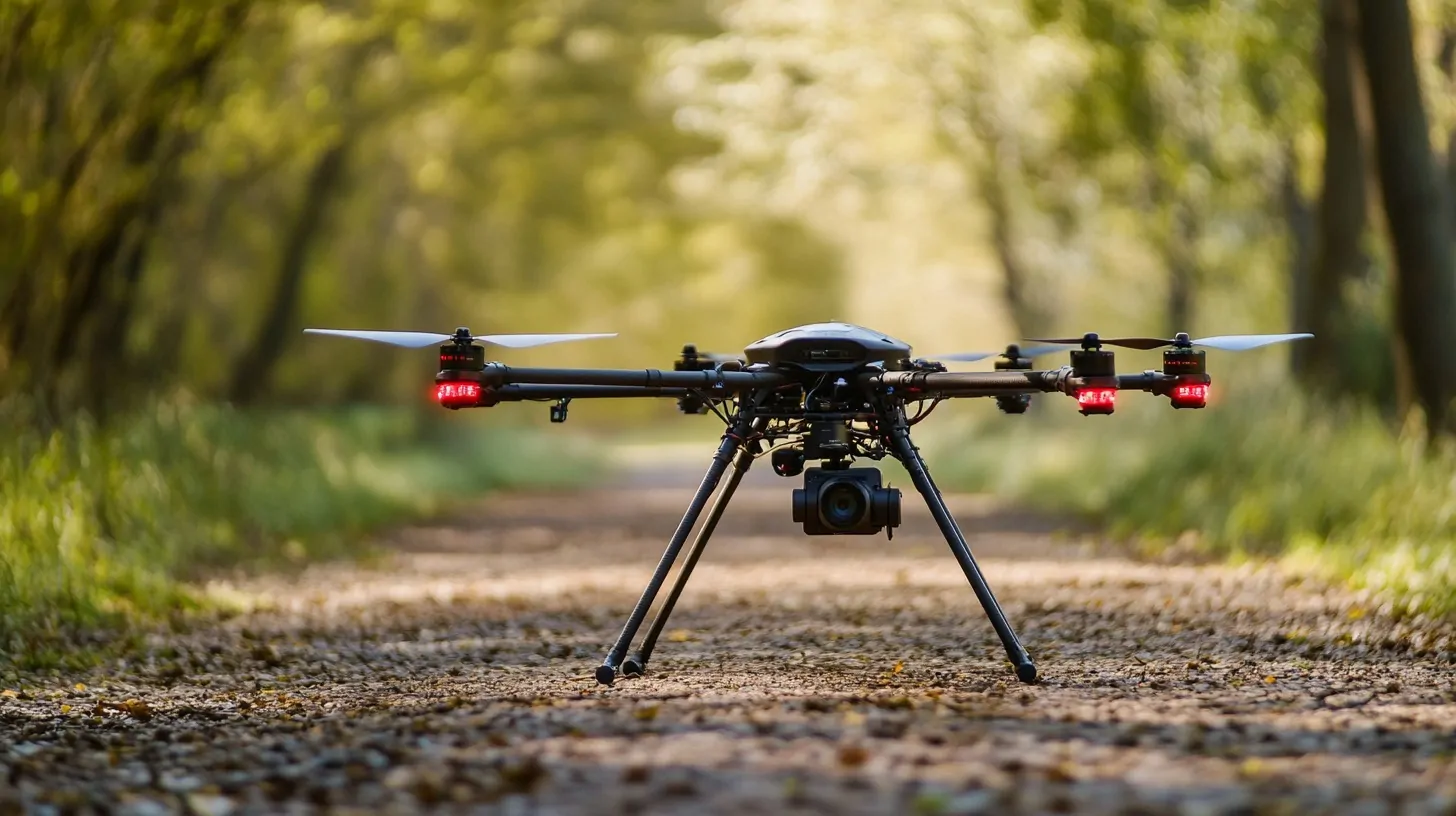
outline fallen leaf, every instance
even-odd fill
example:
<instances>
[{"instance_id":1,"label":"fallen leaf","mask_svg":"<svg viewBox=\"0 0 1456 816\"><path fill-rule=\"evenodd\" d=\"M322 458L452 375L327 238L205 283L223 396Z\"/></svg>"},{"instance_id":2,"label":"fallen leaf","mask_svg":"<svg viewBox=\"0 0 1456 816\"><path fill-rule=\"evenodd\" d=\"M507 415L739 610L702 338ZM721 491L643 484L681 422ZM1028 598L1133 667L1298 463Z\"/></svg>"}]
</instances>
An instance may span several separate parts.
<instances>
[{"instance_id":1,"label":"fallen leaf","mask_svg":"<svg viewBox=\"0 0 1456 816\"><path fill-rule=\"evenodd\" d=\"M626 768L623 773L622 782L633 784L640 784L646 782L650 777L650 770L647 766L641 765L633 765Z\"/></svg>"},{"instance_id":2,"label":"fallen leaf","mask_svg":"<svg viewBox=\"0 0 1456 816\"><path fill-rule=\"evenodd\" d=\"M1057 783L1069 783L1077 781L1079 776L1076 766L1069 762L1064 761L1058 763L1047 769L1047 780Z\"/></svg>"},{"instance_id":3,"label":"fallen leaf","mask_svg":"<svg viewBox=\"0 0 1456 816\"><path fill-rule=\"evenodd\" d=\"M10 689L6 689L0 692L0 697L13 698L17 698L20 694L15 690Z\"/></svg>"},{"instance_id":4,"label":"fallen leaf","mask_svg":"<svg viewBox=\"0 0 1456 816\"><path fill-rule=\"evenodd\" d=\"M678 643L687 642L690 637L690 633L688 630L678 629L670 632L668 636L668 641Z\"/></svg>"},{"instance_id":5,"label":"fallen leaf","mask_svg":"<svg viewBox=\"0 0 1456 816\"><path fill-rule=\"evenodd\" d=\"M897 661L892 670L892 673L896 674L901 673L904 669L904 663L902 659L901 661Z\"/></svg>"},{"instance_id":6,"label":"fallen leaf","mask_svg":"<svg viewBox=\"0 0 1456 816\"><path fill-rule=\"evenodd\" d=\"M75 691L79 692L83 692L87 690L87 686L83 683L77 682L73 687Z\"/></svg>"},{"instance_id":7,"label":"fallen leaf","mask_svg":"<svg viewBox=\"0 0 1456 816\"><path fill-rule=\"evenodd\" d=\"M59 708L61 714L68 714L72 710L72 706L68 704L62 704Z\"/></svg>"},{"instance_id":8,"label":"fallen leaf","mask_svg":"<svg viewBox=\"0 0 1456 816\"><path fill-rule=\"evenodd\" d=\"M649 721L655 719L659 712L660 706L656 705L651 705L638 708L633 712L636 719L644 721Z\"/></svg>"},{"instance_id":9,"label":"fallen leaf","mask_svg":"<svg viewBox=\"0 0 1456 816\"><path fill-rule=\"evenodd\" d=\"M838 760L840 764L849 767L858 767L864 764L869 758L869 753L864 747L856 745L847 745L841 747L838 752Z\"/></svg>"},{"instance_id":10,"label":"fallen leaf","mask_svg":"<svg viewBox=\"0 0 1456 816\"><path fill-rule=\"evenodd\" d=\"M1272 684L1277 682L1277 678L1273 675L1269 675L1264 678L1263 682L1266 684Z\"/></svg>"}]
</instances>

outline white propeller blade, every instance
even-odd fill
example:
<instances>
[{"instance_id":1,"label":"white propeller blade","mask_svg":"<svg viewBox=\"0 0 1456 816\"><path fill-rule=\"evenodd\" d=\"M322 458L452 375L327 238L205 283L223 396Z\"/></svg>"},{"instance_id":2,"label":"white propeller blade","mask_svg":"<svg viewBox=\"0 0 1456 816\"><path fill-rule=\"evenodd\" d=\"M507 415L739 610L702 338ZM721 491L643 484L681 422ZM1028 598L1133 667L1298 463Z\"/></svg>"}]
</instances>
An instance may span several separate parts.
<instances>
[{"instance_id":1,"label":"white propeller blade","mask_svg":"<svg viewBox=\"0 0 1456 816\"><path fill-rule=\"evenodd\" d=\"M526 348L564 342L592 339L617 337L616 333L587 333L585 334L520 334L490 335L475 337L474 340L510 348Z\"/></svg>"},{"instance_id":2,"label":"white propeller blade","mask_svg":"<svg viewBox=\"0 0 1456 816\"><path fill-rule=\"evenodd\" d=\"M1268 345L1313 337L1311 333L1293 333L1295 334L1241 335L1218 336L1193 340L1192 345L1230 351L1237 351L1248 350Z\"/></svg>"},{"instance_id":3,"label":"white propeller blade","mask_svg":"<svg viewBox=\"0 0 1456 816\"><path fill-rule=\"evenodd\" d=\"M454 339L454 334L416 332L361 330L319 329L309 328L305 333L339 336L366 340L409 348L418 348L443 343ZM615 337L616 333L597 333L593 334L511 334L475 336L471 340L512 348L527 348L562 342L601 338Z\"/></svg>"},{"instance_id":4,"label":"white propeller blade","mask_svg":"<svg viewBox=\"0 0 1456 816\"><path fill-rule=\"evenodd\" d=\"M409 348L418 348L441 343L452 339L453 335L435 333L391 331L322 329L304 329L305 333L340 336L361 339Z\"/></svg>"},{"instance_id":5,"label":"white propeller blade","mask_svg":"<svg viewBox=\"0 0 1456 816\"><path fill-rule=\"evenodd\" d=\"M927 358L932 361L955 362L974 362L989 358L1000 354L1003 352L969 352L967 353L961 353L937 355L933 355Z\"/></svg>"},{"instance_id":6,"label":"white propeller blade","mask_svg":"<svg viewBox=\"0 0 1456 816\"><path fill-rule=\"evenodd\" d=\"M957 353L932 356L926 359L935 361L958 362L973 362L994 357L1002 356L1005 352L1004 348L1002 351ZM1028 359L1052 353L1066 351L1066 347L1055 345L1019 347L1019 358Z\"/></svg>"}]
</instances>

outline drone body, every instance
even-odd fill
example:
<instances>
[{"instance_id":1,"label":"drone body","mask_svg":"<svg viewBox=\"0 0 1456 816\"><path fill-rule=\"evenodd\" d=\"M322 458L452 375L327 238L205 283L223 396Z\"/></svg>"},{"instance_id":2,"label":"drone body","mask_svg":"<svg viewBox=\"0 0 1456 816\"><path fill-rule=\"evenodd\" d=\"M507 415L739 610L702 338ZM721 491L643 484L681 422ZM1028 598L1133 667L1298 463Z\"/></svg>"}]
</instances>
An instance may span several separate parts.
<instances>
[{"instance_id":1,"label":"drone body","mask_svg":"<svg viewBox=\"0 0 1456 816\"><path fill-rule=\"evenodd\" d=\"M1037 341L1051 345L1026 348L1009 345L991 372L948 372L944 362L914 358L910 344L867 328L844 323L818 323L784 330L746 346L742 357L700 353L688 344L671 370L516 368L485 360L484 343L519 348L613 335L473 335L464 327L451 334L333 330L307 330L417 348L440 343L435 397L446 408L492 407L504 402L550 401L552 422L566 421L568 404L575 399L649 397L675 399L683 414L715 414L727 425L715 456L637 605L595 676L609 686L617 676L643 675L655 643L739 482L755 459L769 454L774 471L783 477L804 476L803 488L793 490L792 514L809 535L891 535L901 518L901 491L882 485L878 469L852 466L853 460L894 458L906 468L998 635L1020 681L1035 683L1038 669L1008 623L910 437L910 429L946 398L992 397L1007 414L1024 413L1035 393L1060 393L1075 398L1083 415L1112 414L1118 391L1137 390L1168 397L1174 408L1202 408L1206 403L1210 381L1201 347L1240 351L1312 336L1307 334L1223 336L1194 340L1182 333L1172 339L1084 337ZM1103 347L1164 348L1162 369L1118 375L1113 352ZM639 650L628 657L628 649L701 516L702 524ZM1070 364L1053 370L1034 370L1031 359L1071 345ZM999 355L991 352L941 356L944 361L974 361Z\"/></svg>"},{"instance_id":2,"label":"drone body","mask_svg":"<svg viewBox=\"0 0 1456 816\"><path fill-rule=\"evenodd\" d=\"M909 362L911 348L909 344L875 331L846 323L819 323L791 328L766 337L746 347L744 353L747 364L786 368L796 367L806 371L825 372L835 371L849 373L862 366L877 364L891 370L899 370Z\"/></svg>"}]
</instances>

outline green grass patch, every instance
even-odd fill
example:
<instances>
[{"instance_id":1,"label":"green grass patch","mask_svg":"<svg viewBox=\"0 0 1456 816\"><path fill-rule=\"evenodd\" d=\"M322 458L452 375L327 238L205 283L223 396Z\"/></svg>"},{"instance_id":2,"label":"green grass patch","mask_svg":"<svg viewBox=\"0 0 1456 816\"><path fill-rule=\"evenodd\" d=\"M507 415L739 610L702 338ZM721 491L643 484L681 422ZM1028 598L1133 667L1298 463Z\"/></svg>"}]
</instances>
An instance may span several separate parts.
<instances>
[{"instance_id":1,"label":"green grass patch","mask_svg":"<svg viewBox=\"0 0 1456 816\"><path fill-rule=\"evenodd\" d=\"M1394 429L1372 410L1319 404L1287 388L1226 391L1218 403L1201 411L1173 411L1164 399L1128 396L1113 417L1080 417L1069 401L1044 405L1037 417L989 417L972 423L946 446L939 471L946 485L998 493L1029 505L1084 513L1103 523L1111 533L1133 539L1150 555L1173 548L1225 559L1276 558L1296 569L1375 590L1402 612L1456 614L1456 450L1428 448L1420 428Z\"/></svg>"},{"instance_id":2,"label":"green grass patch","mask_svg":"<svg viewBox=\"0 0 1456 816\"><path fill-rule=\"evenodd\" d=\"M465 413L442 416L403 410L278 411L246 412L176 400L101 428L83 419L42 433L18 402L0 406L0 526L0 657L28 666L84 660L91 647L124 634L134 624L200 608L203 602L187 582L219 571L285 568L321 559L359 557L363 534L382 526L422 518L495 487L568 484L592 476L596 462L571 441L528 430L491 428Z\"/></svg>"}]
</instances>

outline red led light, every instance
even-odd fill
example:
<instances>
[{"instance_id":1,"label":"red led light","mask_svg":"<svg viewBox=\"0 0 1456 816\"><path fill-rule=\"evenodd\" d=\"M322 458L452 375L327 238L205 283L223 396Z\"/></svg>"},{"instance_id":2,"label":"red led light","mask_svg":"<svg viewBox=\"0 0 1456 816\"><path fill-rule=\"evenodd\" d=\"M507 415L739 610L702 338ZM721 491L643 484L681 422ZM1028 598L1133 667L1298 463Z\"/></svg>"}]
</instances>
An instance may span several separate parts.
<instances>
[{"instance_id":1,"label":"red led light","mask_svg":"<svg viewBox=\"0 0 1456 816\"><path fill-rule=\"evenodd\" d=\"M1084 415L1101 414L1110 414L1114 412L1117 389L1109 387L1080 388L1076 393L1080 413Z\"/></svg>"},{"instance_id":2,"label":"red led light","mask_svg":"<svg viewBox=\"0 0 1456 816\"><path fill-rule=\"evenodd\" d=\"M466 381L448 381L437 383L435 389L436 400L442 405L448 407L455 407L472 406L478 403L482 393L482 387L479 383Z\"/></svg>"},{"instance_id":3,"label":"red led light","mask_svg":"<svg viewBox=\"0 0 1456 816\"><path fill-rule=\"evenodd\" d=\"M1117 402L1117 388L1083 388L1077 390L1077 404L1084 408L1112 408Z\"/></svg>"},{"instance_id":4,"label":"red led light","mask_svg":"<svg viewBox=\"0 0 1456 816\"><path fill-rule=\"evenodd\" d=\"M1209 383L1184 383L1174 387L1170 395L1171 401L1175 408L1202 408L1206 406L1209 393Z\"/></svg>"}]
</instances>

